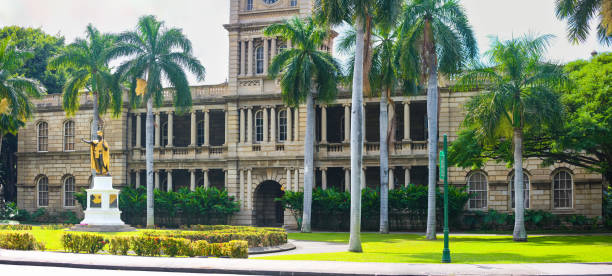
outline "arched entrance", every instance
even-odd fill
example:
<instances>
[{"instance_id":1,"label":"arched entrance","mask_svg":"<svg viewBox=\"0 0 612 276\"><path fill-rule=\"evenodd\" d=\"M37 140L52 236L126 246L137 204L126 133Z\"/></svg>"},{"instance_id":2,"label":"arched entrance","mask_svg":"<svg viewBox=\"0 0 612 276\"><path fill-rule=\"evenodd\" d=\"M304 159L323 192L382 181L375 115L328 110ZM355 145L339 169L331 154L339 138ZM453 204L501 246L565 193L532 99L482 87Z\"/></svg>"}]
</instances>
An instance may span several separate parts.
<instances>
[{"instance_id":1,"label":"arched entrance","mask_svg":"<svg viewBox=\"0 0 612 276\"><path fill-rule=\"evenodd\" d=\"M255 224L258 226L264 226L281 227L284 223L284 211L280 202L273 200L280 197L285 193L281 190L281 186L277 181L268 180L259 184L255 191L255 208L254 212Z\"/></svg>"}]
</instances>

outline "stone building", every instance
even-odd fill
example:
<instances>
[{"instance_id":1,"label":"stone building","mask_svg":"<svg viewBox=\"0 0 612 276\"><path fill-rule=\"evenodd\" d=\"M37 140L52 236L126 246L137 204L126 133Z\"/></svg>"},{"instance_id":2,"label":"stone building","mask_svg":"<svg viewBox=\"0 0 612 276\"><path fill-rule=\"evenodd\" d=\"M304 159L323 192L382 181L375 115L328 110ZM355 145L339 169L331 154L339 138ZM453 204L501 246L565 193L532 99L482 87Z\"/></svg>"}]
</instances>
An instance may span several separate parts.
<instances>
[{"instance_id":1,"label":"stone building","mask_svg":"<svg viewBox=\"0 0 612 276\"><path fill-rule=\"evenodd\" d=\"M312 0L231 0L230 22L224 26L229 34L229 70L227 83L192 87L193 108L187 114L176 114L171 106L171 90L164 91L166 101L163 107L155 109L154 176L156 188L171 190L198 186L223 188L240 201L241 211L232 219L235 224L271 225L295 225L293 218L272 200L287 190L293 191L303 189L303 154L306 114L305 107L289 108L281 102L279 82L265 78L265 73L270 61L278 52L291 47L291 41L263 36L262 29L271 23L311 13ZM72 198L73 192L88 186L90 177L88 147L79 139L88 138L91 121L91 98L85 95L81 99L81 111L68 119L61 108L61 95L54 94L35 101L37 110L34 116L18 134L18 207L30 210L45 208L54 211L79 208ZM563 214L601 215L602 176L560 162L550 167L542 167L536 158L524 161L527 205L531 209L541 209ZM350 93L343 89L334 103L317 105L316 110L315 181L317 187L347 190L350 185ZM390 148L390 188L411 184L427 185L427 132L425 95L393 97L396 128L395 142ZM101 125L111 148L111 170L115 186L145 186L145 108L129 108L126 104L118 119L104 115ZM507 212L512 211L514 195L510 184L514 173L503 164L490 162L480 170L474 171L457 168L450 168L449 179L452 185L467 185L477 196L469 201L467 208L478 210L494 209ZM375 187L379 185L379 143L378 120L379 102L377 98L365 98L365 118L364 122L365 136L362 186ZM456 138L458 128L464 114L462 104L477 92L453 93L442 87L439 133L448 135L451 142ZM331 51L333 45L331 36L323 50Z\"/></svg>"}]
</instances>

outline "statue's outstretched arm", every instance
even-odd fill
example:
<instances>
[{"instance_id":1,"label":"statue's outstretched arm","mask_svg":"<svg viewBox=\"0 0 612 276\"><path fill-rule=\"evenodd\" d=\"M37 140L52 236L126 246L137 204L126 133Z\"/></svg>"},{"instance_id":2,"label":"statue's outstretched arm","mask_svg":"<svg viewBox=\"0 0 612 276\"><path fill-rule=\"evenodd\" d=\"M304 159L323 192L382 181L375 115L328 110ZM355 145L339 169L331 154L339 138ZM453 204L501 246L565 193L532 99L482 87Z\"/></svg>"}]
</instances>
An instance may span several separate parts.
<instances>
[{"instance_id":1,"label":"statue's outstretched arm","mask_svg":"<svg viewBox=\"0 0 612 276\"><path fill-rule=\"evenodd\" d=\"M81 141L88 144L92 144L92 141L88 140L86 140L83 138L81 138Z\"/></svg>"}]
</instances>

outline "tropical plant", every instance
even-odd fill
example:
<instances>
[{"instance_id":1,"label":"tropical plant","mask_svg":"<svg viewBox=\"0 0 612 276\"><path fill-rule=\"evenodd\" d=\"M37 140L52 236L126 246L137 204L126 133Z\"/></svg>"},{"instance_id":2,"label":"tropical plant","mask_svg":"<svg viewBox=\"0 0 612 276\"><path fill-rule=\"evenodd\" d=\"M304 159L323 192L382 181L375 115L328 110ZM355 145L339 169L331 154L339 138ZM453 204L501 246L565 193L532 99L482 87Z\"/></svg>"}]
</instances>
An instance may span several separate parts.
<instances>
[{"instance_id":1,"label":"tropical plant","mask_svg":"<svg viewBox=\"0 0 612 276\"><path fill-rule=\"evenodd\" d=\"M0 145L1 147L3 137L9 133L16 134L19 128L24 125L25 120L31 117L33 111L33 107L30 99L31 97L38 98L47 93L46 89L36 80L24 77L17 74L17 70L21 67L28 58L32 57L31 53L17 49L8 38L0 41Z\"/></svg>"},{"instance_id":2,"label":"tropical plant","mask_svg":"<svg viewBox=\"0 0 612 276\"><path fill-rule=\"evenodd\" d=\"M149 15L140 18L135 31L129 31L119 34L116 39L118 43L110 52L109 56L113 58L122 57L129 57L117 69L115 74L123 79L129 80L131 84L129 93L131 102L134 106L139 103L141 98L146 102L147 113L146 120L146 161L147 213L147 227L154 227L153 184L153 141L154 129L153 106L160 107L164 99L162 92L162 81L168 81L173 88L173 103L179 115L191 108L192 102L189 84L184 69L185 68L194 74L199 80L203 80L205 75L205 69L197 59L193 56L191 42L184 35L181 30L176 28L166 29L163 21L159 21L155 16ZM137 95L137 84L139 79L143 79L147 82L142 96Z\"/></svg>"},{"instance_id":3,"label":"tropical plant","mask_svg":"<svg viewBox=\"0 0 612 276\"><path fill-rule=\"evenodd\" d=\"M99 124L99 116L106 113L110 106L113 116L119 116L121 110L122 100L122 92L118 82L111 72L108 66L109 60L109 51L113 46L113 36L109 34L102 34L90 23L86 29L86 34L87 40L78 38L57 55L51 58L48 65L49 69L71 69L70 77L63 87L63 96L62 106L68 116L74 115L79 110L80 104L80 96L84 93L91 93L93 101L93 117L91 125L91 138L94 139L97 135Z\"/></svg>"},{"instance_id":4,"label":"tropical plant","mask_svg":"<svg viewBox=\"0 0 612 276\"><path fill-rule=\"evenodd\" d=\"M330 53L319 50L329 35L326 28L316 25L311 18L304 19L294 18L286 22L273 24L264 29L264 34L268 36L280 36L287 40L291 40L294 45L292 49L287 49L274 58L268 70L269 77L274 79L280 77L281 94L284 102L291 106L295 106L305 101L307 114L304 147L304 208L301 232L311 232L311 218L312 192L314 181L314 159L315 113L314 104L315 92L318 102L330 102L335 99L337 92L337 79L340 73L340 66Z\"/></svg>"},{"instance_id":5,"label":"tropical plant","mask_svg":"<svg viewBox=\"0 0 612 276\"><path fill-rule=\"evenodd\" d=\"M543 61L543 55L549 44L552 35L545 35L536 37L525 36L506 41L494 40L490 49L485 53L488 65L477 63L459 77L456 89L463 90L471 90L480 87L486 87L487 91L476 95L465 104L466 114L462 128L466 129L460 136L467 136L477 140L479 145L488 145L497 143L501 140L512 141L514 169L515 211L515 221L513 239L517 241L527 241L524 216L523 167L522 163L523 153L523 133L542 131L553 129L561 124L563 109L558 92L560 85L566 84L568 79L559 65ZM458 140L464 139L459 136Z\"/></svg>"},{"instance_id":6,"label":"tropical plant","mask_svg":"<svg viewBox=\"0 0 612 276\"><path fill-rule=\"evenodd\" d=\"M353 26L356 32L355 39L355 59L353 73L351 110L351 126L361 126L364 119L362 109L364 89L368 95L370 90L369 79L369 73L371 62L371 32L374 24L380 24L393 25L399 13L402 1L398 0L316 0L314 4L317 19L331 25L338 25L347 23ZM359 191L362 176L363 138L364 134L361 127L351 127L351 191ZM360 237L361 219L361 194L356 192L351 195L351 227L349 243L349 251L356 252L362 252Z\"/></svg>"},{"instance_id":7,"label":"tropical plant","mask_svg":"<svg viewBox=\"0 0 612 276\"><path fill-rule=\"evenodd\" d=\"M427 228L426 235L427 239L436 239L435 188L437 180L438 132L439 101L438 80L438 71L447 75L457 73L468 60L476 57L478 53L477 44L463 7L459 4L458 0L412 0L404 7L402 35L406 37L417 36L420 45L418 53L420 60L423 83L427 82L427 115L428 137L428 184L429 188ZM403 60L412 59L416 51L403 51ZM405 47L414 47L412 40L405 40ZM411 66L412 63L401 62L402 66ZM406 71L415 70L406 67Z\"/></svg>"},{"instance_id":8,"label":"tropical plant","mask_svg":"<svg viewBox=\"0 0 612 276\"><path fill-rule=\"evenodd\" d=\"M590 25L591 21L595 16L599 17L599 22L597 26L597 36L601 44L608 45L612 45L612 0L555 0L555 11L557 18L563 20L568 19L568 39L574 43L580 43L585 41L590 31Z\"/></svg>"}]
</instances>

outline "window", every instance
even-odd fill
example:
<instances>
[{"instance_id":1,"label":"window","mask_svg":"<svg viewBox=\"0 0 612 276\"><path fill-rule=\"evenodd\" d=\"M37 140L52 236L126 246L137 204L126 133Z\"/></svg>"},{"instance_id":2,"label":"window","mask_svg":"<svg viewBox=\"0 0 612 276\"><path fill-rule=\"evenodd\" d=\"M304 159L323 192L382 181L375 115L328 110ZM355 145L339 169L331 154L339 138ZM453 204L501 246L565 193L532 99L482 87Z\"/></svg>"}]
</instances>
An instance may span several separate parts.
<instances>
[{"instance_id":1,"label":"window","mask_svg":"<svg viewBox=\"0 0 612 276\"><path fill-rule=\"evenodd\" d=\"M278 140L281 141L286 141L287 139L287 110L280 110L278 116Z\"/></svg>"},{"instance_id":2,"label":"window","mask_svg":"<svg viewBox=\"0 0 612 276\"><path fill-rule=\"evenodd\" d=\"M74 192L75 194L75 180L73 176L69 176L64 179L64 206L67 207L74 207L75 205Z\"/></svg>"},{"instance_id":3,"label":"window","mask_svg":"<svg viewBox=\"0 0 612 276\"><path fill-rule=\"evenodd\" d=\"M297 6L297 0L291 0L290 5L293 7Z\"/></svg>"},{"instance_id":4,"label":"window","mask_svg":"<svg viewBox=\"0 0 612 276\"><path fill-rule=\"evenodd\" d=\"M467 181L468 187L468 192L475 195L469 199L469 205L468 205L470 209L487 209L487 180L485 175L481 172L477 172L470 174Z\"/></svg>"},{"instance_id":5,"label":"window","mask_svg":"<svg viewBox=\"0 0 612 276\"><path fill-rule=\"evenodd\" d=\"M197 144L199 145L203 145L205 141L204 142L205 134L205 124L204 120L201 120L197 122Z\"/></svg>"},{"instance_id":6,"label":"window","mask_svg":"<svg viewBox=\"0 0 612 276\"><path fill-rule=\"evenodd\" d=\"M37 150L40 152L48 151L48 126L47 122L38 122L37 129L38 135Z\"/></svg>"},{"instance_id":7,"label":"window","mask_svg":"<svg viewBox=\"0 0 612 276\"><path fill-rule=\"evenodd\" d=\"M48 195L49 192L48 187L48 179L46 176L42 176L38 179L37 183L38 197L38 206L41 207L47 207L48 205L48 200L49 202Z\"/></svg>"},{"instance_id":8,"label":"window","mask_svg":"<svg viewBox=\"0 0 612 276\"><path fill-rule=\"evenodd\" d=\"M273 4L277 2L279 0L262 0L265 2L263 3L269 4Z\"/></svg>"},{"instance_id":9,"label":"window","mask_svg":"<svg viewBox=\"0 0 612 276\"><path fill-rule=\"evenodd\" d=\"M166 146L168 143L168 123L166 122L162 124L161 135L161 146Z\"/></svg>"},{"instance_id":10,"label":"window","mask_svg":"<svg viewBox=\"0 0 612 276\"><path fill-rule=\"evenodd\" d=\"M246 10L253 10L253 0L247 0L246 6Z\"/></svg>"},{"instance_id":11,"label":"window","mask_svg":"<svg viewBox=\"0 0 612 276\"><path fill-rule=\"evenodd\" d=\"M260 46L256 48L256 72L257 74L261 74L264 73L264 69L263 67L264 61L264 57L263 48L264 47Z\"/></svg>"},{"instance_id":12,"label":"window","mask_svg":"<svg viewBox=\"0 0 612 276\"><path fill-rule=\"evenodd\" d=\"M287 47L286 44L282 44L278 47L277 51L277 55L278 54L284 51L284 49L285 51Z\"/></svg>"},{"instance_id":13,"label":"window","mask_svg":"<svg viewBox=\"0 0 612 276\"><path fill-rule=\"evenodd\" d=\"M263 130L264 132L263 125L263 112L262 110L255 112L255 141L258 142L262 142L263 140Z\"/></svg>"},{"instance_id":14,"label":"window","mask_svg":"<svg viewBox=\"0 0 612 276\"><path fill-rule=\"evenodd\" d=\"M74 149L75 128L75 124L74 121L70 120L64 123L64 151L73 151Z\"/></svg>"},{"instance_id":15,"label":"window","mask_svg":"<svg viewBox=\"0 0 612 276\"><path fill-rule=\"evenodd\" d=\"M529 201L530 187L529 178L527 174L523 172L524 196L524 207L528 209L530 205ZM515 199L514 178L514 174L513 174L510 180L511 194L511 204L512 208L515 208Z\"/></svg>"},{"instance_id":16,"label":"window","mask_svg":"<svg viewBox=\"0 0 612 276\"><path fill-rule=\"evenodd\" d=\"M553 184L554 208L572 208L572 178L569 172L563 170L556 173L553 178Z\"/></svg>"}]
</instances>

